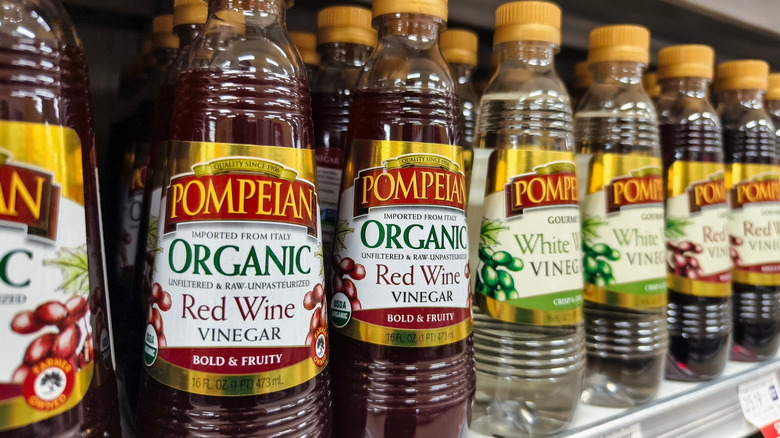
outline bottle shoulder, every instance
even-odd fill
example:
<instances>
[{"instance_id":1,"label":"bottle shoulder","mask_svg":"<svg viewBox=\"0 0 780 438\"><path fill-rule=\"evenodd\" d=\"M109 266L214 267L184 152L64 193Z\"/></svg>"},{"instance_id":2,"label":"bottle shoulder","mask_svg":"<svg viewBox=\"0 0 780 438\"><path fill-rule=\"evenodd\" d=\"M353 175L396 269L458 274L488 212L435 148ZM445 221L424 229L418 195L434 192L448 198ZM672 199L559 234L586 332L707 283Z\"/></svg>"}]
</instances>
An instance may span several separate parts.
<instances>
[{"instance_id":1,"label":"bottle shoulder","mask_svg":"<svg viewBox=\"0 0 780 438\"><path fill-rule=\"evenodd\" d=\"M332 93L347 94L356 87L357 81L362 70L362 66L334 62L323 64L313 78L311 84L312 93Z\"/></svg>"},{"instance_id":2,"label":"bottle shoulder","mask_svg":"<svg viewBox=\"0 0 780 438\"><path fill-rule=\"evenodd\" d=\"M593 84L586 92L579 103L575 113L575 118L585 117L617 115L656 123L656 113L654 104L647 94L642 90L641 85L633 84L616 85L612 84Z\"/></svg>"},{"instance_id":3,"label":"bottle shoulder","mask_svg":"<svg viewBox=\"0 0 780 438\"><path fill-rule=\"evenodd\" d=\"M411 90L455 93L455 84L449 68L436 44L429 44L419 47L410 47L408 41L395 41L391 39L380 44L368 60L360 76L357 88L362 89Z\"/></svg>"},{"instance_id":4,"label":"bottle shoulder","mask_svg":"<svg viewBox=\"0 0 780 438\"><path fill-rule=\"evenodd\" d=\"M704 98L700 98L681 95L667 96L661 95L656 105L656 111L659 125L678 125L695 126L705 129L719 132L721 128L720 120L715 110L709 102Z\"/></svg>"}]
</instances>

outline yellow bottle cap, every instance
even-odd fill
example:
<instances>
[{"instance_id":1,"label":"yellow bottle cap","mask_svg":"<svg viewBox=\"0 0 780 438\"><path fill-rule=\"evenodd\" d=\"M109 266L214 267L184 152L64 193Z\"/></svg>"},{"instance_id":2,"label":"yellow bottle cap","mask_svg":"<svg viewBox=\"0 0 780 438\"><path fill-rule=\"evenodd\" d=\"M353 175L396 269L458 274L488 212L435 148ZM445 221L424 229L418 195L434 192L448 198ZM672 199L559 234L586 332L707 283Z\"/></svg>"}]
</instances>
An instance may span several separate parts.
<instances>
[{"instance_id":1,"label":"yellow bottle cap","mask_svg":"<svg viewBox=\"0 0 780 438\"><path fill-rule=\"evenodd\" d=\"M451 29L442 33L440 39L440 45L442 53L446 61L451 64L465 64L473 66L477 66L478 37L476 33L467 30L457 29Z\"/></svg>"},{"instance_id":2,"label":"yellow bottle cap","mask_svg":"<svg viewBox=\"0 0 780 438\"><path fill-rule=\"evenodd\" d=\"M542 41L560 45L561 35L561 9L553 3L538 1L517 1L499 6L495 15L495 23L496 27L493 42L494 46L501 43L512 41Z\"/></svg>"},{"instance_id":3,"label":"yellow bottle cap","mask_svg":"<svg viewBox=\"0 0 780 438\"><path fill-rule=\"evenodd\" d=\"M658 53L658 79L661 80L668 78L694 77L711 79L713 75L714 50L710 46L697 44L683 45L672 46L661 49Z\"/></svg>"},{"instance_id":4,"label":"yellow bottle cap","mask_svg":"<svg viewBox=\"0 0 780 438\"><path fill-rule=\"evenodd\" d=\"M769 66L765 61L759 60L737 60L722 63L717 66L717 82L718 90L767 90L768 82Z\"/></svg>"},{"instance_id":5,"label":"yellow bottle cap","mask_svg":"<svg viewBox=\"0 0 780 438\"><path fill-rule=\"evenodd\" d=\"M592 74L589 69L589 65L587 61L582 61L575 64L574 73L574 85L573 83L575 89L585 89L590 87L592 80Z\"/></svg>"},{"instance_id":6,"label":"yellow bottle cap","mask_svg":"<svg viewBox=\"0 0 780 438\"><path fill-rule=\"evenodd\" d=\"M322 9L318 14L318 20L317 45L329 43L345 43L360 44L375 47L377 39L377 34L371 25L372 18L371 11L365 8L349 6L335 6Z\"/></svg>"},{"instance_id":7,"label":"yellow bottle cap","mask_svg":"<svg viewBox=\"0 0 780 438\"><path fill-rule=\"evenodd\" d=\"M403 13L416 13L434 16L447 22L448 14L448 0L374 0L372 10L373 18L386 14Z\"/></svg>"},{"instance_id":8,"label":"yellow bottle cap","mask_svg":"<svg viewBox=\"0 0 780 438\"><path fill-rule=\"evenodd\" d=\"M649 51L650 31L644 27L635 25L613 25L596 28L590 32L589 40L588 63L592 63L612 61L620 61L639 62L645 64L649 63Z\"/></svg>"},{"instance_id":9,"label":"yellow bottle cap","mask_svg":"<svg viewBox=\"0 0 780 438\"><path fill-rule=\"evenodd\" d=\"M320 59L319 55L316 51L317 42L317 38L314 33L304 32L290 32L289 34L292 41L301 55L305 64L316 65L320 65Z\"/></svg>"},{"instance_id":10,"label":"yellow bottle cap","mask_svg":"<svg viewBox=\"0 0 780 438\"><path fill-rule=\"evenodd\" d=\"M174 0L174 6L173 27L185 24L201 24L205 23L208 17L208 3L203 0Z\"/></svg>"},{"instance_id":11,"label":"yellow bottle cap","mask_svg":"<svg viewBox=\"0 0 780 438\"><path fill-rule=\"evenodd\" d=\"M246 34L246 18L241 10L225 9L223 10L217 11L215 15L217 19L213 22L212 26L231 26L237 34L243 36Z\"/></svg>"},{"instance_id":12,"label":"yellow bottle cap","mask_svg":"<svg viewBox=\"0 0 780 438\"><path fill-rule=\"evenodd\" d=\"M767 100L780 100L780 73L771 73L768 78L768 85Z\"/></svg>"},{"instance_id":13,"label":"yellow bottle cap","mask_svg":"<svg viewBox=\"0 0 780 438\"><path fill-rule=\"evenodd\" d=\"M156 48L164 48L175 49L179 47L179 39L173 32L173 14L163 14L154 17L152 24L152 36L153 46Z\"/></svg>"},{"instance_id":14,"label":"yellow bottle cap","mask_svg":"<svg viewBox=\"0 0 780 438\"><path fill-rule=\"evenodd\" d=\"M642 84L643 88L649 97L656 98L660 96L660 86L658 82L658 76L656 72L645 72L642 77Z\"/></svg>"}]
</instances>

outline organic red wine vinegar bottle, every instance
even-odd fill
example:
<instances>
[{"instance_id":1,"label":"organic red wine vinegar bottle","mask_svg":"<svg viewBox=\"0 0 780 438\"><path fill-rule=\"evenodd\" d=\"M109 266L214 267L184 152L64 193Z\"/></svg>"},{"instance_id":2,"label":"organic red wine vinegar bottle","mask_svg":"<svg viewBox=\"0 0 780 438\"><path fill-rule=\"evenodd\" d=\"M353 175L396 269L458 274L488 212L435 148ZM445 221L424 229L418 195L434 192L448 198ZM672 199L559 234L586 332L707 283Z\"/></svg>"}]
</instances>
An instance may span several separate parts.
<instances>
[{"instance_id":1,"label":"organic red wine vinegar bottle","mask_svg":"<svg viewBox=\"0 0 780 438\"><path fill-rule=\"evenodd\" d=\"M15 0L4 3L0 24L0 237L0 331L3 353L0 363L0 437L49 437L53 438L121 436L104 276L95 148L86 68L82 46L59 0Z\"/></svg>"},{"instance_id":2,"label":"organic red wine vinegar bottle","mask_svg":"<svg viewBox=\"0 0 780 438\"><path fill-rule=\"evenodd\" d=\"M348 147L336 232L329 301L333 348L334 419L334 427L341 437L461 437L467 433L474 388L474 371L470 306L467 229L465 214L465 181L460 134L459 107L449 69L439 49L438 38L446 23L447 3L443 0L376 0L373 5L374 24L379 34L378 45L362 72L352 103L348 136Z\"/></svg>"},{"instance_id":3,"label":"organic red wine vinegar bottle","mask_svg":"<svg viewBox=\"0 0 780 438\"><path fill-rule=\"evenodd\" d=\"M140 437L209 436L275 437L330 437L330 391L326 367L328 355L327 319L309 92L303 62L291 43L285 27L286 2L282 0L214 0L205 30L192 45L188 66L178 82L165 165L151 293L144 342L144 365L137 419Z\"/></svg>"}]
</instances>

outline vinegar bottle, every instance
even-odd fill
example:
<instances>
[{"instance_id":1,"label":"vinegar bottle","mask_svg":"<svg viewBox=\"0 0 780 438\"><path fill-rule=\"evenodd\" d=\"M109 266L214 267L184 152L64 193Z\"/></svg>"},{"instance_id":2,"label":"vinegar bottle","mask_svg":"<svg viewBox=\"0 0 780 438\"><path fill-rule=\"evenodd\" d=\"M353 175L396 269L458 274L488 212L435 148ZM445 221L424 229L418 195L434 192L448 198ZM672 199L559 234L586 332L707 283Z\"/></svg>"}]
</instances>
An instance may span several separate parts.
<instances>
[{"instance_id":1,"label":"vinegar bottle","mask_svg":"<svg viewBox=\"0 0 780 438\"><path fill-rule=\"evenodd\" d=\"M322 256L309 92L303 64L290 40L285 27L286 2L282 0L215 0L204 32L193 43L187 69L181 74L176 90L160 209L157 249L144 340L144 365L137 416L139 437L197 436L294 437L330 437L331 430L329 378L326 369L329 347L327 335Z\"/></svg>"},{"instance_id":2,"label":"vinegar bottle","mask_svg":"<svg viewBox=\"0 0 780 438\"><path fill-rule=\"evenodd\" d=\"M765 103L767 111L771 117L777 133L779 142L780 145L780 73L773 73L769 75L768 84L768 89Z\"/></svg>"},{"instance_id":3,"label":"vinegar bottle","mask_svg":"<svg viewBox=\"0 0 780 438\"><path fill-rule=\"evenodd\" d=\"M456 84L456 94L460 103L461 129L461 144L464 149L464 163L465 167L467 194L470 186L471 172L473 161L473 151L474 131L476 123L479 100L473 87L472 78L477 66L477 59L478 37L474 32L458 29L451 29L442 33L440 40L441 50L445 60L449 65Z\"/></svg>"},{"instance_id":4,"label":"vinegar bottle","mask_svg":"<svg viewBox=\"0 0 780 438\"><path fill-rule=\"evenodd\" d=\"M0 334L3 340L3 355L0 359L0 437L51 437L55 438L121 436L108 314L108 297L105 289L95 150L86 66L82 46L60 1L44 0L34 1L16 0L5 3L0 23L0 145L0 195L5 201L0 213L0 294L5 298L0 310Z\"/></svg>"},{"instance_id":5,"label":"vinegar bottle","mask_svg":"<svg viewBox=\"0 0 780 438\"><path fill-rule=\"evenodd\" d=\"M135 415L142 364L138 359L142 354L143 345L141 341L151 288L151 279L154 263L157 226L152 227L154 233L149 236L150 211L154 211L155 223L159 212L160 190L162 183L162 167L163 143L168 140L176 83L180 74L186 66L191 44L203 30L208 13L208 4L202 0L174 0L173 30L179 39L179 50L158 88L149 136L149 145L144 154L139 153L134 159L133 174L135 183L129 197L130 202L127 208L124 223L133 223L135 228L129 234L132 240L128 247L128 256L132 250L133 264L132 287L124 298L123 309L115 319L126 321L127 335L122 337L124 349L119 350L120 378L130 416Z\"/></svg>"},{"instance_id":6,"label":"vinegar bottle","mask_svg":"<svg viewBox=\"0 0 780 438\"><path fill-rule=\"evenodd\" d=\"M739 60L719 64L717 68L718 85L720 92L718 111L723 125L724 148L727 170L730 212L728 230L731 247L733 292L733 340L731 359L741 361L760 361L775 356L780 340L780 249L767 232L758 231L758 227L767 227L780 217L780 191L778 187L778 158L775 128L764 107L764 95L767 89L768 66L766 62L755 60Z\"/></svg>"},{"instance_id":7,"label":"vinegar bottle","mask_svg":"<svg viewBox=\"0 0 780 438\"><path fill-rule=\"evenodd\" d=\"M317 37L314 33L304 32L288 32L292 41L302 58L306 68L307 80L310 81L313 79L316 72L321 63L320 56L317 52Z\"/></svg>"},{"instance_id":8,"label":"vinegar bottle","mask_svg":"<svg viewBox=\"0 0 780 438\"><path fill-rule=\"evenodd\" d=\"M454 83L437 43L447 17L446 0L376 0L373 4L374 25L378 32L378 45L361 74L352 102L348 132L348 150L343 179L329 296L333 359L334 422L340 437L466 437L474 390L473 351L471 333L467 229L465 214L465 186L458 105Z\"/></svg>"},{"instance_id":9,"label":"vinegar bottle","mask_svg":"<svg viewBox=\"0 0 780 438\"><path fill-rule=\"evenodd\" d=\"M645 72L642 76L642 86L646 93L652 100L654 104L657 103L661 91L661 87L659 83L658 76L657 72Z\"/></svg>"},{"instance_id":10,"label":"vinegar bottle","mask_svg":"<svg viewBox=\"0 0 780 438\"><path fill-rule=\"evenodd\" d=\"M478 263L476 271L474 339L477 377L473 429L489 436L510 436L551 434L565 427L571 419L579 399L585 362L579 217L571 108L565 87L554 70L554 56L560 45L561 10L556 4L544 2L524 1L504 4L496 10L495 49L499 55L498 70L482 96L476 137L480 147L493 150L489 160L480 238Z\"/></svg>"},{"instance_id":11,"label":"vinegar bottle","mask_svg":"<svg viewBox=\"0 0 780 438\"><path fill-rule=\"evenodd\" d=\"M579 102L590 87L592 80L592 74L590 71L587 61L582 61L575 64L574 73L574 79L572 89L572 109L577 108Z\"/></svg>"},{"instance_id":12,"label":"vinegar bottle","mask_svg":"<svg viewBox=\"0 0 780 438\"><path fill-rule=\"evenodd\" d=\"M607 406L632 406L646 402L653 396L662 377L668 341L666 322L666 282L662 169L654 105L641 86L642 71L648 62L649 33L644 27L629 25L599 27L590 33L588 60L593 77L592 83L575 112L575 135L578 158L580 200L582 219L585 329L588 358L582 400L588 403Z\"/></svg>"},{"instance_id":13,"label":"vinegar bottle","mask_svg":"<svg viewBox=\"0 0 780 438\"><path fill-rule=\"evenodd\" d=\"M361 70L376 45L376 32L371 26L371 11L365 8L342 6L336 6L322 9L318 15L318 48L322 63L312 82L312 115L314 126L317 161L317 169L323 240L325 255L324 260L332 260L333 237L335 233L345 149L351 99ZM327 264L326 271L331 267Z\"/></svg>"},{"instance_id":14,"label":"vinegar bottle","mask_svg":"<svg viewBox=\"0 0 780 438\"><path fill-rule=\"evenodd\" d=\"M727 229L728 213L720 122L707 97L707 89L713 76L714 51L707 45L682 45L663 48L658 55L658 75L661 91L657 107L665 174L666 253L668 298L667 317L669 332L669 352L666 365L666 379L696 381L712 379L721 373L728 357L731 329L731 264Z\"/></svg>"}]
</instances>

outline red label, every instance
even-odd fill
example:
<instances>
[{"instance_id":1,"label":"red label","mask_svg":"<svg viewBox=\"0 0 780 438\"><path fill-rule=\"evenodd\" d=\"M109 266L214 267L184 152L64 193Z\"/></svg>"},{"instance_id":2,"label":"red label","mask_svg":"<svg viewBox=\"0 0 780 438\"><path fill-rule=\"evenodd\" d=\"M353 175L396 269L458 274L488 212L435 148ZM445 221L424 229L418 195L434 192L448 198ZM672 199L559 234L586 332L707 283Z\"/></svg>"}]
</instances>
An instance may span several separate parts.
<instances>
[{"instance_id":1,"label":"red label","mask_svg":"<svg viewBox=\"0 0 780 438\"><path fill-rule=\"evenodd\" d=\"M725 180L717 180L697 183L690 186L688 190L689 202L689 208L691 213L699 212L704 207L716 205L725 204L726 200Z\"/></svg>"},{"instance_id":2,"label":"red label","mask_svg":"<svg viewBox=\"0 0 780 438\"><path fill-rule=\"evenodd\" d=\"M546 175L528 174L515 177L506 185L506 197L507 217L523 215L523 209L559 205L576 205L578 200L576 177L572 171Z\"/></svg>"},{"instance_id":3,"label":"red label","mask_svg":"<svg viewBox=\"0 0 780 438\"><path fill-rule=\"evenodd\" d=\"M316 162L318 167L326 167L341 170L343 166L344 156L344 152L342 149L331 147L330 148L324 147L316 147Z\"/></svg>"},{"instance_id":4,"label":"red label","mask_svg":"<svg viewBox=\"0 0 780 438\"><path fill-rule=\"evenodd\" d=\"M745 181L735 184L730 191L731 195L731 209L740 209L746 204L780 201L780 185L777 179L771 179L762 181Z\"/></svg>"},{"instance_id":5,"label":"red label","mask_svg":"<svg viewBox=\"0 0 780 438\"><path fill-rule=\"evenodd\" d=\"M428 205L454 208L463 211L465 210L464 194L465 190L464 174L448 170L416 166L399 168L374 168L361 171L355 181L354 217L365 215L372 207L381 207L411 205Z\"/></svg>"},{"instance_id":6,"label":"red label","mask_svg":"<svg viewBox=\"0 0 780 438\"><path fill-rule=\"evenodd\" d=\"M21 167L10 165L1 165L0 170L0 220L22 224L28 226L28 234L46 238L53 241L57 239L57 222L60 193L60 187L53 184L53 175Z\"/></svg>"},{"instance_id":7,"label":"red label","mask_svg":"<svg viewBox=\"0 0 780 438\"><path fill-rule=\"evenodd\" d=\"M282 369L296 364L311 357L311 353L309 345L299 347L278 347L244 348L237 349L233 347L219 348L210 348L206 351L202 348L160 348L160 357L175 365L191 370L213 373L236 374L254 374ZM250 328L241 332L254 330L254 336L262 331ZM229 336L231 330L219 330ZM246 336L243 332L240 336Z\"/></svg>"},{"instance_id":8,"label":"red label","mask_svg":"<svg viewBox=\"0 0 780 438\"><path fill-rule=\"evenodd\" d=\"M610 183L604 187L607 202L606 207L607 213L615 212L627 206L638 205L661 203L663 202L663 185L661 176L646 176L644 177L629 177L613 179Z\"/></svg>"},{"instance_id":9,"label":"red label","mask_svg":"<svg viewBox=\"0 0 780 438\"><path fill-rule=\"evenodd\" d=\"M248 221L261 221L300 225L307 228L307 233L312 236L317 236L317 195L313 184L299 180L294 181L262 175L235 174L201 176L189 175L173 179L167 190L168 205L166 210L165 233L174 232L178 223L233 220Z\"/></svg>"}]
</instances>

